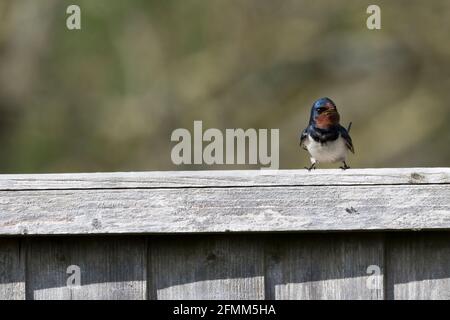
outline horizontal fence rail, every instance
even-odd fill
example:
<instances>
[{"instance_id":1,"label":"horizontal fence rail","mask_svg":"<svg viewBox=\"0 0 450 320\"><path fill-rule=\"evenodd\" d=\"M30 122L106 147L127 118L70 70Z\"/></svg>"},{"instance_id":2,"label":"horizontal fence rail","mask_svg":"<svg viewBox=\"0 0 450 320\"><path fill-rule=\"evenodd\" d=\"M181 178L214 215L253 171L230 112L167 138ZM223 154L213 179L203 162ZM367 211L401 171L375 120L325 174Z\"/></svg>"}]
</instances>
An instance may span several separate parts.
<instances>
[{"instance_id":1,"label":"horizontal fence rail","mask_svg":"<svg viewBox=\"0 0 450 320\"><path fill-rule=\"evenodd\" d=\"M450 228L450 170L442 168L418 169L393 169L317 170L313 172L293 170L268 171L219 171L89 174L35 175L5 175L0 177L0 235L47 235L173 233L215 232L308 231L438 229Z\"/></svg>"},{"instance_id":2,"label":"horizontal fence rail","mask_svg":"<svg viewBox=\"0 0 450 320\"><path fill-rule=\"evenodd\" d=\"M450 299L450 168L407 168L403 169L357 169L343 170L215 171L18 175L0 175L0 299ZM81 284L73 286L69 281L74 269L80 271Z\"/></svg>"}]
</instances>

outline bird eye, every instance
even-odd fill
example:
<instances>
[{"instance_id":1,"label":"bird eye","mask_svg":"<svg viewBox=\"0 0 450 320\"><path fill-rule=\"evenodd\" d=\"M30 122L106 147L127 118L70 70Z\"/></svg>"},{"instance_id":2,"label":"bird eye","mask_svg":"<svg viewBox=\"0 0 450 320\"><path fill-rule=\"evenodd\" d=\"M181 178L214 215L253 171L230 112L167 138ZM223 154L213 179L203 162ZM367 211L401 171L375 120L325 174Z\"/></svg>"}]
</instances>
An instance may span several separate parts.
<instances>
[{"instance_id":1,"label":"bird eye","mask_svg":"<svg viewBox=\"0 0 450 320\"><path fill-rule=\"evenodd\" d=\"M319 113L323 112L325 109L324 107L319 107L318 110Z\"/></svg>"}]
</instances>

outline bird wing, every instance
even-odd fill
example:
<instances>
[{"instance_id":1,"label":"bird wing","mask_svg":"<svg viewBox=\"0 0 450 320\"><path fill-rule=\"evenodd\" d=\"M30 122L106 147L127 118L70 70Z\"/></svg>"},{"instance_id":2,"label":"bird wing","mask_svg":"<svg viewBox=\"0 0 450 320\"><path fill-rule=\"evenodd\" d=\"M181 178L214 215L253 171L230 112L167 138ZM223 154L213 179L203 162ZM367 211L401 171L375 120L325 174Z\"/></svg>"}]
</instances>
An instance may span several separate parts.
<instances>
[{"instance_id":1,"label":"bird wing","mask_svg":"<svg viewBox=\"0 0 450 320\"><path fill-rule=\"evenodd\" d=\"M308 136L308 133L307 128L303 130L300 135L299 146L306 150L307 150L307 149L304 143Z\"/></svg>"},{"instance_id":2,"label":"bird wing","mask_svg":"<svg viewBox=\"0 0 450 320\"><path fill-rule=\"evenodd\" d=\"M341 137L345 140L347 148L353 153L354 153L354 149L353 145L352 140L348 132L344 127L340 126L339 131L341 135Z\"/></svg>"}]
</instances>

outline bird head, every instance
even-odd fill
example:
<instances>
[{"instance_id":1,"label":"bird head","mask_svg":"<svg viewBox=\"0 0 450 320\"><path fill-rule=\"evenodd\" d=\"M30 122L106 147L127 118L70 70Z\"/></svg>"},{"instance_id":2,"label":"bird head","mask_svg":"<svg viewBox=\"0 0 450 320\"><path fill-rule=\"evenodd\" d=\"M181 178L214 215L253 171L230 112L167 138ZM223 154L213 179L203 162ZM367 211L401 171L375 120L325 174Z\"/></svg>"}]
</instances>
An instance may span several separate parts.
<instances>
[{"instance_id":1,"label":"bird head","mask_svg":"<svg viewBox=\"0 0 450 320\"><path fill-rule=\"evenodd\" d=\"M310 120L310 124L314 124L317 128L322 129L327 129L334 126L338 125L340 120L340 116L337 110L335 103L331 99L327 98L321 98L314 102L312 106Z\"/></svg>"}]
</instances>

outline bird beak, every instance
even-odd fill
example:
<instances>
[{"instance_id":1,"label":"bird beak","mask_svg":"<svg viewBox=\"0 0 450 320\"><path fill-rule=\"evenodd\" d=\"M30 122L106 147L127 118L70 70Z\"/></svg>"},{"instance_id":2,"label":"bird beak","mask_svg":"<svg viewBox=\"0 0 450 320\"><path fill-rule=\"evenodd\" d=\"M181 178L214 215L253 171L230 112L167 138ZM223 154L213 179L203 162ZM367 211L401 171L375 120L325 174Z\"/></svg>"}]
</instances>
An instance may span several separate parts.
<instances>
[{"instance_id":1,"label":"bird beak","mask_svg":"<svg viewBox=\"0 0 450 320\"><path fill-rule=\"evenodd\" d=\"M335 124L339 123L340 117L338 112L336 108L333 107L333 108L326 109L324 113L326 118L327 117L331 122L331 123Z\"/></svg>"},{"instance_id":2,"label":"bird beak","mask_svg":"<svg viewBox=\"0 0 450 320\"><path fill-rule=\"evenodd\" d=\"M333 115L337 114L337 110L334 108L330 109L328 109L323 113L326 115Z\"/></svg>"}]
</instances>

